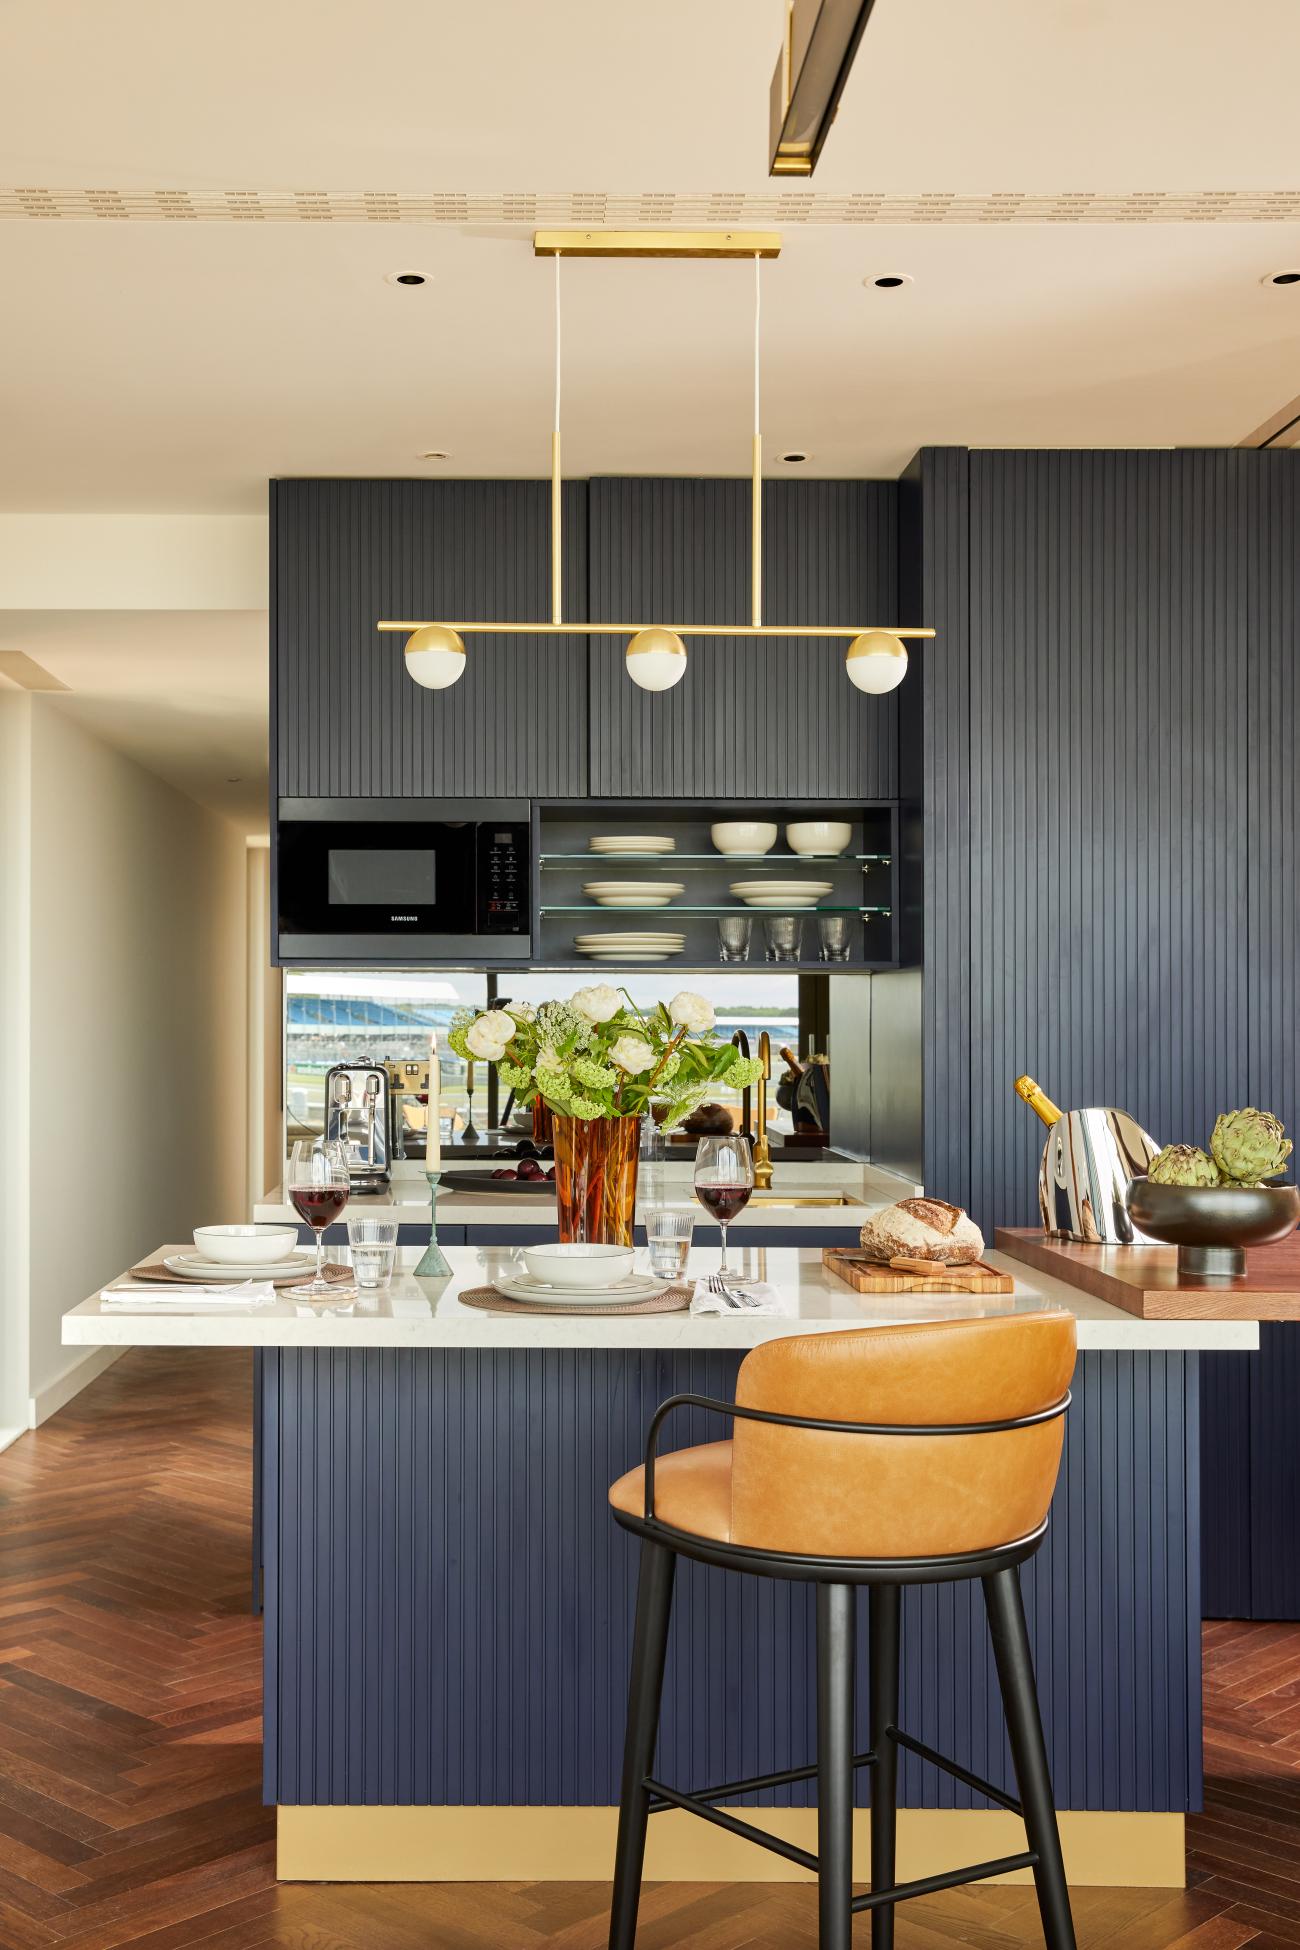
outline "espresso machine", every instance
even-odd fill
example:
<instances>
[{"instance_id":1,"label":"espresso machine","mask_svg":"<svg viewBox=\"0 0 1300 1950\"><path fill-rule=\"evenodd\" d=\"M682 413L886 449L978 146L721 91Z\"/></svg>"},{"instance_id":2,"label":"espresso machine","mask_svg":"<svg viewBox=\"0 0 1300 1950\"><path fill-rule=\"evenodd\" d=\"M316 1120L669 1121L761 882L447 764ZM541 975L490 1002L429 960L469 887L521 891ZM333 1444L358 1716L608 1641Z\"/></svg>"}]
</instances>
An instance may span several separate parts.
<instances>
[{"instance_id":1,"label":"espresso machine","mask_svg":"<svg viewBox=\"0 0 1300 1950\"><path fill-rule=\"evenodd\" d=\"M386 1191L390 1183L389 1150L389 1075L384 1063L364 1060L357 1063L337 1064L327 1072L325 1090L325 1136L346 1145L352 1195Z\"/></svg>"}]
</instances>

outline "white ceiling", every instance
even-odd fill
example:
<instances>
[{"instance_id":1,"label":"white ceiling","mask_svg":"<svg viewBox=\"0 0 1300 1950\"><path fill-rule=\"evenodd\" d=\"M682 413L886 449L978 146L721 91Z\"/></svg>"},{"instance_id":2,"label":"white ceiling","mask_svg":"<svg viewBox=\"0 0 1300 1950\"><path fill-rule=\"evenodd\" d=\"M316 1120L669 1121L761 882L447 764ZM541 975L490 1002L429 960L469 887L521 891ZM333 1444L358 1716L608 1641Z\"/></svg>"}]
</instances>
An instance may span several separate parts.
<instances>
[{"instance_id":1,"label":"white ceiling","mask_svg":"<svg viewBox=\"0 0 1300 1950\"><path fill-rule=\"evenodd\" d=\"M5 0L0 23L0 510L260 512L271 475L537 475L549 466L552 268L530 255L534 221L656 219L655 193L676 193L664 221L775 222L786 248L764 275L765 451L808 450L815 475L893 475L919 446L1234 445L1300 390L1300 291L1260 281L1300 261L1300 152L1277 80L1300 66L1300 4L1281 0L878 0L818 172L807 188L766 177L767 98L784 0L368 0L225 0L220 8L144 0ZM564 454L568 473L745 473L749 461L751 272L742 264L566 264ZM265 615L10 615L0 636L73 686L67 706L206 802L260 825L265 743ZM1029 221L1045 204L988 205L993 193L1055 199L1076 221ZM384 274L409 266L430 274L422 290L394 289ZM914 282L889 294L862 280L900 270ZM1155 220L1131 223L1135 193L1149 193Z\"/></svg>"},{"instance_id":2,"label":"white ceiling","mask_svg":"<svg viewBox=\"0 0 1300 1950\"><path fill-rule=\"evenodd\" d=\"M265 612L0 611L0 651L20 651L68 687L68 694L50 698L48 706L67 712L103 740L196 801L225 816L246 832L264 831L267 825L267 617Z\"/></svg>"}]
</instances>

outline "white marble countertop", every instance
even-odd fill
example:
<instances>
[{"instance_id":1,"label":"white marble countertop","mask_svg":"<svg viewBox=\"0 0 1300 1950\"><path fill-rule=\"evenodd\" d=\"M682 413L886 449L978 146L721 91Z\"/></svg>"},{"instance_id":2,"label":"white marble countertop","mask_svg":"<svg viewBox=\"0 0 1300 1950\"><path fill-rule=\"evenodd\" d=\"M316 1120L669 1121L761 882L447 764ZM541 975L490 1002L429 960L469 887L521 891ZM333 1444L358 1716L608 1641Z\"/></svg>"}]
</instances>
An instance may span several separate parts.
<instances>
[{"instance_id":1,"label":"white marble countertop","mask_svg":"<svg viewBox=\"0 0 1300 1950\"><path fill-rule=\"evenodd\" d=\"M894 1173L863 1163L778 1162L774 1165L772 1198L758 1193L732 1223L734 1237L748 1227L859 1227L868 1210L920 1193L921 1186ZM459 1191L439 1190L438 1207L439 1225L544 1225L554 1221L554 1200L534 1194L489 1192L480 1196ZM396 1211L406 1223L428 1222L429 1190L420 1165L407 1162L396 1166L390 1191L357 1199L353 1209L369 1212ZM297 1216L285 1198L282 1187L276 1185L253 1207L255 1221L297 1223ZM660 1167L671 1197L691 1204L691 1162L674 1159ZM848 1206L781 1204L783 1199L840 1193L854 1202ZM448 1169L490 1174L502 1161L457 1159Z\"/></svg>"},{"instance_id":2,"label":"white marble countertop","mask_svg":"<svg viewBox=\"0 0 1300 1950\"><path fill-rule=\"evenodd\" d=\"M749 1348L776 1336L1059 1308L1075 1314L1080 1348L1160 1351L1258 1348L1258 1324L1250 1321L1143 1321L995 1252L986 1258L1014 1276L1015 1292L1004 1296L860 1296L824 1271L817 1248L742 1248L735 1238L732 1260L796 1296L797 1312L790 1314L555 1316L486 1311L464 1306L457 1296L465 1288L485 1285L515 1258L510 1248L450 1247L451 1278L418 1281L410 1270L419 1258L418 1248L402 1249L392 1286L375 1294L316 1305L286 1296L261 1309L105 1311L97 1293L63 1316L65 1344L116 1346L151 1345L281 1347L476 1347L577 1349L626 1348ZM691 1276L715 1269L718 1249L705 1247L692 1253ZM162 1247L152 1258L184 1248Z\"/></svg>"}]
</instances>

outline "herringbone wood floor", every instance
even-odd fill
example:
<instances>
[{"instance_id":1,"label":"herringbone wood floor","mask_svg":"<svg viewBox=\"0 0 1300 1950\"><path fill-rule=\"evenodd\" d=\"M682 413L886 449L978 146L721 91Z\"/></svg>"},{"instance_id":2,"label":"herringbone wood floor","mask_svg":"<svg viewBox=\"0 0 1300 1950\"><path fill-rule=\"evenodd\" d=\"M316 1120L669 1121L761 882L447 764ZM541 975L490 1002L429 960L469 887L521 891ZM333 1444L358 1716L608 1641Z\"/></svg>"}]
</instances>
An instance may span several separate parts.
<instances>
[{"instance_id":1,"label":"herringbone wood floor","mask_svg":"<svg viewBox=\"0 0 1300 1950\"><path fill-rule=\"evenodd\" d=\"M250 1379L248 1357L153 1349L129 1354L50 1424L0 1456L0 1950L109 1950L131 1944L154 1950L534 1950L601 1950L607 1892L602 1885L279 1886L274 1882L271 1815L259 1805L259 1626L247 1609ZM1192 1823L1191 1889L1185 1893L1085 1890L1075 1897L1080 1940L1087 1950L1271 1950L1300 1945L1300 1627L1223 1625L1207 1627L1207 1813ZM808 1887L668 1885L646 1892L641 1950L814 1950L814 1900ZM1031 1891L983 1887L911 1905L899 1915L898 1950L998 1950L1040 1943Z\"/></svg>"}]
</instances>

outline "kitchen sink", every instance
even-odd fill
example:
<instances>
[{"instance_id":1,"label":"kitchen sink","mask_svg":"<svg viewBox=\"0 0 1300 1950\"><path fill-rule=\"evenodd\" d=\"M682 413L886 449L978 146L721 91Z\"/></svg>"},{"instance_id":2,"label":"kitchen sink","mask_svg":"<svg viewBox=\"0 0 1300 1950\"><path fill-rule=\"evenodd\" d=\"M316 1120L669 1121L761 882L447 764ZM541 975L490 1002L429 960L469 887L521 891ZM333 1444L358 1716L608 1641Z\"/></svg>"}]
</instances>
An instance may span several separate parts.
<instances>
[{"instance_id":1,"label":"kitchen sink","mask_svg":"<svg viewBox=\"0 0 1300 1950\"><path fill-rule=\"evenodd\" d=\"M788 1208L827 1208L862 1207L862 1200L843 1193L786 1193L767 1191L755 1191L750 1195L750 1207L759 1205Z\"/></svg>"}]
</instances>

